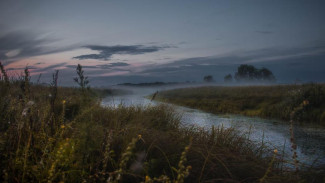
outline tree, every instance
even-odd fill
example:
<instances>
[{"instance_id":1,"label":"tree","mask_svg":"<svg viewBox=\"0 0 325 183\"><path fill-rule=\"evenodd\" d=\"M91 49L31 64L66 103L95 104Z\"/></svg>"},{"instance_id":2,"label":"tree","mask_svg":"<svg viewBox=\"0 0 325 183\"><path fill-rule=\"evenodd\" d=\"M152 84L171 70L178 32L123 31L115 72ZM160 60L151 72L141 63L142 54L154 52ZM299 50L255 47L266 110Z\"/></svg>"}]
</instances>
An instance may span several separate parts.
<instances>
[{"instance_id":1,"label":"tree","mask_svg":"<svg viewBox=\"0 0 325 183\"><path fill-rule=\"evenodd\" d=\"M255 79L256 77L257 71L256 73L257 69L254 66L245 64L239 66L236 73L235 74L235 79L238 81L248 81L248 80L250 81Z\"/></svg>"},{"instance_id":2,"label":"tree","mask_svg":"<svg viewBox=\"0 0 325 183\"><path fill-rule=\"evenodd\" d=\"M233 80L233 78L231 74L227 74L224 78L224 82L232 82Z\"/></svg>"},{"instance_id":3,"label":"tree","mask_svg":"<svg viewBox=\"0 0 325 183\"><path fill-rule=\"evenodd\" d=\"M259 70L259 76L261 80L270 81L275 81L275 77L272 72L268 69L263 67L263 68Z\"/></svg>"},{"instance_id":4,"label":"tree","mask_svg":"<svg viewBox=\"0 0 325 183\"><path fill-rule=\"evenodd\" d=\"M213 76L209 75L205 76L204 76L203 80L206 82L213 82Z\"/></svg>"},{"instance_id":5,"label":"tree","mask_svg":"<svg viewBox=\"0 0 325 183\"><path fill-rule=\"evenodd\" d=\"M235 79L238 81L262 81L273 82L276 80L275 77L272 72L268 69L263 67L262 69L258 69L251 65L244 64L239 66L236 73L235 74Z\"/></svg>"},{"instance_id":6,"label":"tree","mask_svg":"<svg viewBox=\"0 0 325 183\"><path fill-rule=\"evenodd\" d=\"M76 69L76 70L78 77L75 77L74 80L81 88L84 91L85 88L89 88L88 83L89 85L88 77L86 77L84 76L84 72L81 65L79 63Z\"/></svg>"}]
</instances>

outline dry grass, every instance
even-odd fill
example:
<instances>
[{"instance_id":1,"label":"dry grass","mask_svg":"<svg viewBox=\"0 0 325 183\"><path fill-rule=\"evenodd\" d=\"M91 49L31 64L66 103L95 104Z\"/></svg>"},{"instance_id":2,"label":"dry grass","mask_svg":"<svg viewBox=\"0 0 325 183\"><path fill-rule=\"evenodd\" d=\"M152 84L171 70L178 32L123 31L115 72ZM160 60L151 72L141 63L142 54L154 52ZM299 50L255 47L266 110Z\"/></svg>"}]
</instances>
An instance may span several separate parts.
<instances>
[{"instance_id":1,"label":"dry grass","mask_svg":"<svg viewBox=\"0 0 325 183\"><path fill-rule=\"evenodd\" d=\"M23 79L6 81L4 76L0 81L0 158L1 182L258 182L263 176L265 181L274 182L296 182L302 178L283 173L276 167L278 159L273 159L272 150L262 147L262 155L256 146L232 128L226 129L221 127L213 128L209 131L194 127L182 127L177 114L169 107L163 105L154 107L125 107L113 108L101 106L97 96L90 90L81 90L74 88L61 88L53 84L51 88L29 84L27 71Z\"/></svg>"},{"instance_id":2,"label":"dry grass","mask_svg":"<svg viewBox=\"0 0 325 183\"><path fill-rule=\"evenodd\" d=\"M251 116L257 116L269 118L274 118L289 121L291 112L304 101L309 101L309 105L302 109L304 110L296 111L295 120L301 122L320 124L325 125L325 84L307 84L305 85L290 85L268 86L252 86L230 87L203 87L178 89L160 92L156 98L159 100L189 107L196 108L213 113L226 113L241 114Z\"/></svg>"}]
</instances>

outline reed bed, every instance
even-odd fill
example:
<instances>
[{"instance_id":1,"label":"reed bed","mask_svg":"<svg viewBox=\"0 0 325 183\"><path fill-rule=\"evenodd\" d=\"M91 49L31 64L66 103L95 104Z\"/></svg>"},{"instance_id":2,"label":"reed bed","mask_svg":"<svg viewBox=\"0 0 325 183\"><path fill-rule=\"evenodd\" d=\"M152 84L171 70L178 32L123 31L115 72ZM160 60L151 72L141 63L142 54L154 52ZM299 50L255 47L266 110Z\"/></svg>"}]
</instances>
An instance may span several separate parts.
<instances>
[{"instance_id":1,"label":"reed bed","mask_svg":"<svg viewBox=\"0 0 325 183\"><path fill-rule=\"evenodd\" d=\"M125 107L121 105L117 108L105 107L101 106L98 93L89 88L62 88L57 86L58 73L53 74L53 81L49 87L32 84L29 80L29 73L26 68L24 75L17 79L8 78L2 66L2 73L0 83L0 181L7 182L149 182L290 182L302 181L304 177L293 173L282 171L279 167L280 158L273 153L273 149L259 148L245 137L232 128L214 127L209 131L196 127L184 127L180 124L179 115L174 113L174 109L163 105L152 107Z\"/></svg>"},{"instance_id":2,"label":"reed bed","mask_svg":"<svg viewBox=\"0 0 325 183\"><path fill-rule=\"evenodd\" d=\"M160 92L156 97L157 100L198 109L213 113L221 114L240 114L250 116L256 116L283 120L289 122L292 111L304 101L308 101L308 104L302 109L295 112L294 121L302 123L308 123L321 125L325 126L325 85L321 84L309 83L311 84L295 85L283 85L261 86L224 86L187 88L164 91Z\"/></svg>"}]
</instances>

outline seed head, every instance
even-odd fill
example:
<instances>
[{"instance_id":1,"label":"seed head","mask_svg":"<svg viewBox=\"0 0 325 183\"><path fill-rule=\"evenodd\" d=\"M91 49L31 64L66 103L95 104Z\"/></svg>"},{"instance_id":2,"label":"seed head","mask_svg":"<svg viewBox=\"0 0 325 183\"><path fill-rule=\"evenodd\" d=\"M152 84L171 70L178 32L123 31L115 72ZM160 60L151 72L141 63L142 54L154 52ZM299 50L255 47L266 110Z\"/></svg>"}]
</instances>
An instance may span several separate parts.
<instances>
[{"instance_id":1,"label":"seed head","mask_svg":"<svg viewBox=\"0 0 325 183\"><path fill-rule=\"evenodd\" d=\"M277 154L278 152L278 150L276 149L274 149L274 153Z\"/></svg>"}]
</instances>

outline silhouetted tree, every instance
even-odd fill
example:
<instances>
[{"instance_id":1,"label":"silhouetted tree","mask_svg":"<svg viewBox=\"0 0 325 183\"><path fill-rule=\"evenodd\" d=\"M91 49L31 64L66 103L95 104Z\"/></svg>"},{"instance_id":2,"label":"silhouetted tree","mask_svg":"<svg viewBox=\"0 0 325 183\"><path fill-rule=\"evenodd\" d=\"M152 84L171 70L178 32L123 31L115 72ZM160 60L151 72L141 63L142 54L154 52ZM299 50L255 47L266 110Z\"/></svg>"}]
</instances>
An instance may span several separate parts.
<instances>
[{"instance_id":1,"label":"silhouetted tree","mask_svg":"<svg viewBox=\"0 0 325 183\"><path fill-rule=\"evenodd\" d=\"M213 76L209 75L205 76L204 76L203 80L206 82L213 82Z\"/></svg>"},{"instance_id":2,"label":"silhouetted tree","mask_svg":"<svg viewBox=\"0 0 325 183\"><path fill-rule=\"evenodd\" d=\"M272 72L268 69L263 67L263 68L258 71L259 75L258 75L260 80L271 81L275 81L275 77Z\"/></svg>"},{"instance_id":3,"label":"silhouetted tree","mask_svg":"<svg viewBox=\"0 0 325 183\"><path fill-rule=\"evenodd\" d=\"M233 80L233 78L231 74L227 74L224 78L224 82L232 82Z\"/></svg>"},{"instance_id":4,"label":"silhouetted tree","mask_svg":"<svg viewBox=\"0 0 325 183\"><path fill-rule=\"evenodd\" d=\"M235 79L238 81L264 81L273 82L276 80L275 77L272 72L268 69L263 67L262 69L258 69L251 65L244 64L239 66L236 73L235 74Z\"/></svg>"},{"instance_id":5,"label":"silhouetted tree","mask_svg":"<svg viewBox=\"0 0 325 183\"><path fill-rule=\"evenodd\" d=\"M240 81L245 80L243 81L254 80L252 79L256 78L256 68L254 66L250 65L249 65L244 64L239 66L236 73L235 74L235 79L238 81Z\"/></svg>"}]
</instances>

